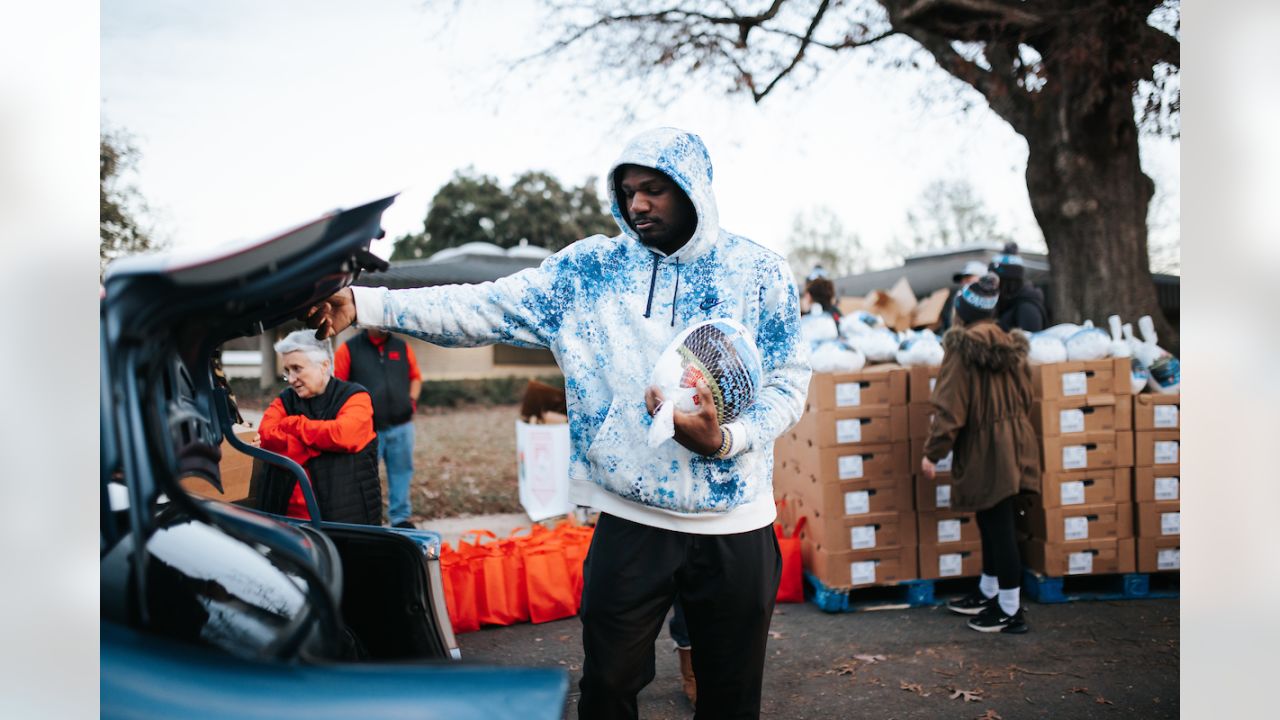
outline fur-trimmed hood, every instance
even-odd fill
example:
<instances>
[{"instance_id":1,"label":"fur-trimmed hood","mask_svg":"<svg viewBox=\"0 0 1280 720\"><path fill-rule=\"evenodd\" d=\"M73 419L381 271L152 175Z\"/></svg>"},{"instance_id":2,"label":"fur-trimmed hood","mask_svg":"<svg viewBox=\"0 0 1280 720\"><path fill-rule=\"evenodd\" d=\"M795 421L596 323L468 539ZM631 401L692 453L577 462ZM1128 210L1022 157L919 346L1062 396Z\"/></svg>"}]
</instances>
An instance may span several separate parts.
<instances>
[{"instance_id":1,"label":"fur-trimmed hood","mask_svg":"<svg viewBox=\"0 0 1280 720\"><path fill-rule=\"evenodd\" d=\"M994 321L984 320L972 325L950 328L943 337L943 348L946 353L957 353L966 365L996 371L1002 371L1017 367L1028 356L1029 342L1024 334L1004 332Z\"/></svg>"}]
</instances>

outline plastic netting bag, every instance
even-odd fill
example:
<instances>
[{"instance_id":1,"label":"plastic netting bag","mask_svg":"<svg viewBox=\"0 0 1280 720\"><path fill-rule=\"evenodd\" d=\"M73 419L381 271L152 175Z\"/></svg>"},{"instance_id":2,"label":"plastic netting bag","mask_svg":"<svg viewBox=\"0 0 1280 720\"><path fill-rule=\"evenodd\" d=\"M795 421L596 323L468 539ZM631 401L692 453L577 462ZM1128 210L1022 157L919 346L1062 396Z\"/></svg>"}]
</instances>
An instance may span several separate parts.
<instances>
[{"instance_id":1,"label":"plastic netting bag","mask_svg":"<svg viewBox=\"0 0 1280 720\"><path fill-rule=\"evenodd\" d=\"M700 380L706 380L716 407L718 424L725 425L738 418L754 401L761 383L762 365L758 349L746 328L731 319L715 319L693 325L678 335L659 357L649 381L663 393L664 401L653 418L648 437L649 447L656 447L674 435L673 410L692 412L697 408L696 384Z\"/></svg>"}]
</instances>

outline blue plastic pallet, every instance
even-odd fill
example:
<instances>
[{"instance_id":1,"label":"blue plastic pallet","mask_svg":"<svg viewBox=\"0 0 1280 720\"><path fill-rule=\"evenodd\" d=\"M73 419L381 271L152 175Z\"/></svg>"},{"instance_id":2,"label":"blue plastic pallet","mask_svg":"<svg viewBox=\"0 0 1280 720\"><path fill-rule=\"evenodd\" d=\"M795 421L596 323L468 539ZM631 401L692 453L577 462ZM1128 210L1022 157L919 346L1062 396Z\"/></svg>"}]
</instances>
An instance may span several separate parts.
<instances>
[{"instance_id":1,"label":"blue plastic pallet","mask_svg":"<svg viewBox=\"0 0 1280 720\"><path fill-rule=\"evenodd\" d=\"M1027 598L1045 604L1061 603L1085 600L1117 600L1171 598L1179 598L1179 573L1130 573L1103 575L1082 575L1059 577L1046 576L1032 570L1026 569L1023 578L1023 589Z\"/></svg>"},{"instance_id":2,"label":"blue plastic pallet","mask_svg":"<svg viewBox=\"0 0 1280 720\"><path fill-rule=\"evenodd\" d=\"M813 603L821 610L831 613L843 613L882 609L935 606L944 602L943 596L970 591L975 587L976 578L950 578L943 580L921 579L906 580L893 585L875 586L845 590L838 590L827 587L807 570L804 574L806 599Z\"/></svg>"}]
</instances>

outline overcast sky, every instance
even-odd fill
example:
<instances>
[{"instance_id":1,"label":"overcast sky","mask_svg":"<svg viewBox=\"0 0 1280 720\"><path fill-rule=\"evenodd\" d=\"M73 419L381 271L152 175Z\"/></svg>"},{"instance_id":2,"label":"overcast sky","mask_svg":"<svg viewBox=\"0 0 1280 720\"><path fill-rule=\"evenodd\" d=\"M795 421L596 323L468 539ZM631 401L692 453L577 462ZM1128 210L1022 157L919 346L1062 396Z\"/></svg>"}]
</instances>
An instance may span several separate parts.
<instances>
[{"instance_id":1,"label":"overcast sky","mask_svg":"<svg viewBox=\"0 0 1280 720\"><path fill-rule=\"evenodd\" d=\"M853 56L831 56L818 80L802 89L774 93L759 107L746 98L692 92L666 109L639 104L638 118L624 121L620 103L636 88L576 85L567 62L544 65L511 75L504 62L542 47L542 7L534 0L489 0L483 3L422 2L418 0L192 1L107 0L101 7L102 113L105 126L130 132L143 154L137 182L160 233L178 247L200 247L269 233L325 211L395 192L404 193L384 217L388 238L419 229L433 193L457 170L470 165L507 183L526 169L548 170L568 185L604 174L628 137L650 127L669 124L699 133L710 148L722 225L783 253L795 213L828 205L874 254L908 233L904 218L926 184L935 179L967 179L1016 238L1039 240L1025 190L1026 143L985 107L966 115L922 100L924 86L937 76L878 72ZM1144 141L1143 164L1177 208L1179 147L1175 141ZM388 239L374 245L380 255L391 253ZM446 24L432 7L452 12Z\"/></svg>"}]
</instances>

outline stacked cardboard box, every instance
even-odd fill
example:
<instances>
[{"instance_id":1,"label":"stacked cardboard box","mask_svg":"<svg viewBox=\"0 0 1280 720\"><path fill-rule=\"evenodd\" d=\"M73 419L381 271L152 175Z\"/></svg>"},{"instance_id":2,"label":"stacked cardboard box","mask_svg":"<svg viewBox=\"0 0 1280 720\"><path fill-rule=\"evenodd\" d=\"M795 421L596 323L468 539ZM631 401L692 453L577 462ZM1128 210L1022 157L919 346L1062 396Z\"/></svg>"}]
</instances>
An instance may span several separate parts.
<instances>
[{"instance_id":1,"label":"stacked cardboard box","mask_svg":"<svg viewBox=\"0 0 1280 720\"><path fill-rule=\"evenodd\" d=\"M975 576L980 574L982 565L981 544L974 514L957 512L951 509L951 455L936 464L935 478L929 481L918 470L929 434L933 411L929 400L939 372L938 367L915 367L910 370L908 415L911 441L911 461L919 535L918 557L921 578L932 579Z\"/></svg>"},{"instance_id":2,"label":"stacked cardboard box","mask_svg":"<svg viewBox=\"0 0 1280 720\"><path fill-rule=\"evenodd\" d=\"M800 533L805 567L831 589L886 584L916 578L916 526L908 461L906 388L907 372L891 363L848 374L822 373L813 375L804 415L798 424L775 443L774 493L787 502L783 522L790 531L801 516L808 518Z\"/></svg>"},{"instance_id":3,"label":"stacked cardboard box","mask_svg":"<svg viewBox=\"0 0 1280 720\"><path fill-rule=\"evenodd\" d=\"M1180 570L1180 395L1143 394L1133 397L1133 407L1135 447L1134 496L1136 502L1137 568L1140 573Z\"/></svg>"},{"instance_id":4,"label":"stacked cardboard box","mask_svg":"<svg viewBox=\"0 0 1280 720\"><path fill-rule=\"evenodd\" d=\"M1043 469L1041 494L1020 496L1018 521L1024 539L1022 552L1028 567L1050 576L1133 572L1135 559L1132 494L1133 450L1133 403L1128 358L1032 366L1035 400L1031 418L1039 439Z\"/></svg>"}]
</instances>

